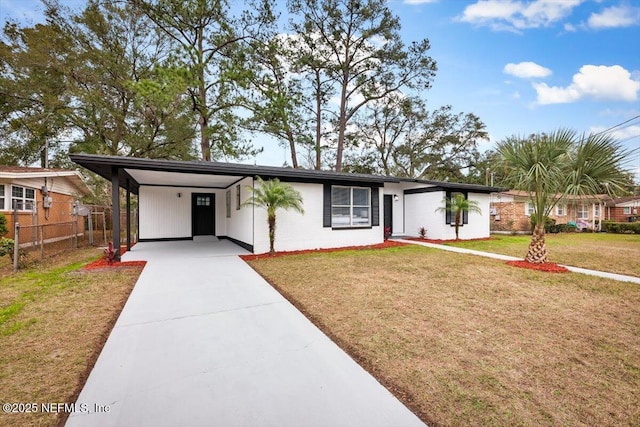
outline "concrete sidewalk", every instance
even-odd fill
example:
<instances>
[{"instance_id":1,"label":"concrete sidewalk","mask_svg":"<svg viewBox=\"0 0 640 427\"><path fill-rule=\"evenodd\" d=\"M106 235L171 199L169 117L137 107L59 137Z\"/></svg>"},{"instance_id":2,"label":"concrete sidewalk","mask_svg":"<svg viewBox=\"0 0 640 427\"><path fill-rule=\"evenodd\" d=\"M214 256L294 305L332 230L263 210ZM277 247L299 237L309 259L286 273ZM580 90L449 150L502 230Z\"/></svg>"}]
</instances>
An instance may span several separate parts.
<instances>
[{"instance_id":1,"label":"concrete sidewalk","mask_svg":"<svg viewBox=\"0 0 640 427\"><path fill-rule=\"evenodd\" d=\"M523 259L505 255L486 252L457 247L405 239L394 239L394 240L406 243L419 245L457 253L469 254L486 257L507 261L516 261ZM564 267L573 272L595 276L615 280L640 284L640 278L638 277L587 269L572 266L562 265Z\"/></svg>"},{"instance_id":2,"label":"concrete sidewalk","mask_svg":"<svg viewBox=\"0 0 640 427\"><path fill-rule=\"evenodd\" d=\"M327 337L236 255L245 251L228 242L188 242L140 243L123 256L124 260L144 260L148 262L105 345L78 399L78 409L67 420L67 427L84 426L413 426L424 425L419 419Z\"/></svg>"}]
</instances>

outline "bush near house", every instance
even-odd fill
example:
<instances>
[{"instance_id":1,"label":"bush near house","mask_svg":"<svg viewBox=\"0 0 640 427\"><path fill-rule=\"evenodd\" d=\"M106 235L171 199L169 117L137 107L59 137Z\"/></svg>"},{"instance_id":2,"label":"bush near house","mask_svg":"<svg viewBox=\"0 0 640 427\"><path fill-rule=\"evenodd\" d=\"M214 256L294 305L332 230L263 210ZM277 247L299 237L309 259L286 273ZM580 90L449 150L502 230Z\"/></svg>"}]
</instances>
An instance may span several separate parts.
<instances>
[{"instance_id":1,"label":"bush near house","mask_svg":"<svg viewBox=\"0 0 640 427\"><path fill-rule=\"evenodd\" d=\"M610 221L602 221L602 230L610 233L625 234L640 234L640 222L631 223L627 223Z\"/></svg>"},{"instance_id":2,"label":"bush near house","mask_svg":"<svg viewBox=\"0 0 640 427\"><path fill-rule=\"evenodd\" d=\"M4 214L0 212L0 237L1 237L8 233L6 217Z\"/></svg>"},{"instance_id":3,"label":"bush near house","mask_svg":"<svg viewBox=\"0 0 640 427\"><path fill-rule=\"evenodd\" d=\"M551 227L556 225L556 219L552 219L548 216L544 216L544 228L547 233L551 232ZM531 232L533 232L537 223L537 220L535 215L531 215L530 219L531 223Z\"/></svg>"}]
</instances>

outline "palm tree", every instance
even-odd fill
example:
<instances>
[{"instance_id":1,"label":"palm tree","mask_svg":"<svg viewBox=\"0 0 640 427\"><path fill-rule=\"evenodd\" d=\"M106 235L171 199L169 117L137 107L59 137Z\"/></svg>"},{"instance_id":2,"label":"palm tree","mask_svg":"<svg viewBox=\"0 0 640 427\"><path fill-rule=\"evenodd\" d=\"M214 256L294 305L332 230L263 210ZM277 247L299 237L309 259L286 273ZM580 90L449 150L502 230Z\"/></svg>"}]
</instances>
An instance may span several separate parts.
<instances>
[{"instance_id":1,"label":"palm tree","mask_svg":"<svg viewBox=\"0 0 640 427\"><path fill-rule=\"evenodd\" d=\"M286 210L292 209L304 215L302 204L302 196L290 184L281 182L276 178L264 182L260 177L257 177L259 187L246 187L252 194L251 198L244 202L243 205L252 205L266 209L269 229L270 253L271 255L275 254L274 244L275 240L276 220L276 210L281 208Z\"/></svg>"},{"instance_id":2,"label":"palm tree","mask_svg":"<svg viewBox=\"0 0 640 427\"><path fill-rule=\"evenodd\" d=\"M456 240L459 240L459 228L462 222L462 217L464 212L472 212L480 214L482 213L480 208L477 202L467 199L462 193L454 193L451 198L444 197L443 202L444 206L437 208L435 212L450 212L454 218Z\"/></svg>"},{"instance_id":3,"label":"palm tree","mask_svg":"<svg viewBox=\"0 0 640 427\"><path fill-rule=\"evenodd\" d=\"M511 137L497 144L497 151L501 157L501 165L505 173L505 183L514 189L528 192L534 208L533 216L536 223L525 260L537 264L545 263L547 259L544 224L545 218L560 201L569 197L573 198L605 193L612 195L617 191L624 191L624 181L623 162L628 154L616 140L604 134L594 134L578 137L573 130L561 129L548 134L543 133L533 135L528 138Z\"/></svg>"}]
</instances>

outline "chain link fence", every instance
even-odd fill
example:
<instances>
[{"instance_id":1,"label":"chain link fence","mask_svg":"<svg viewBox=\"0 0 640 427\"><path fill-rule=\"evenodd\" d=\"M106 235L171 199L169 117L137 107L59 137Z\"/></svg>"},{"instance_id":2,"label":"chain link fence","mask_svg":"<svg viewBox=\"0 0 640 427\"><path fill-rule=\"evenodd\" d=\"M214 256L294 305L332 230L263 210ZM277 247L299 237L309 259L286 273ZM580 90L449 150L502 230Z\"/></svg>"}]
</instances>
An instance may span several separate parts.
<instances>
[{"instance_id":1,"label":"chain link fence","mask_svg":"<svg viewBox=\"0 0 640 427\"><path fill-rule=\"evenodd\" d=\"M112 225L112 210L110 206L84 205L74 202L50 202L49 207L45 209L42 201L38 201L30 211L21 211L15 208L7 220L7 226L11 231L8 237L14 240L13 266L14 271L31 260L45 258L69 250L90 246L105 247L113 240ZM132 244L137 242L138 231L137 227L138 221L137 210L133 209L131 213L131 228ZM121 212L120 217L121 231L120 242L126 242L126 212Z\"/></svg>"}]
</instances>

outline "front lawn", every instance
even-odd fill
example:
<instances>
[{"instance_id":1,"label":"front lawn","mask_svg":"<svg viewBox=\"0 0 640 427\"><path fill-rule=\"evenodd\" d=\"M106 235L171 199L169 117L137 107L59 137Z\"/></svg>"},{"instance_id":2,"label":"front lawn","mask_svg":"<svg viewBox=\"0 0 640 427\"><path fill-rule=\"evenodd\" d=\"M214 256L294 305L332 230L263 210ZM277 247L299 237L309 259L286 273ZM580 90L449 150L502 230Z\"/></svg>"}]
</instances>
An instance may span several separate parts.
<instances>
[{"instance_id":1,"label":"front lawn","mask_svg":"<svg viewBox=\"0 0 640 427\"><path fill-rule=\"evenodd\" d=\"M424 420L431 425L640 425L640 294L638 285L570 273L558 274L538 272L510 267L501 261L414 246L387 249L298 255L249 262L314 322Z\"/></svg>"},{"instance_id":2,"label":"front lawn","mask_svg":"<svg viewBox=\"0 0 640 427\"><path fill-rule=\"evenodd\" d=\"M62 413L43 413L41 404L74 402L113 325L141 271L140 267L97 271L83 271L79 268L101 255L101 251L93 248L60 253L14 275L4 271L5 276L0 278L0 403L35 403L38 411L30 413L12 413L0 412L0 425L12 426L53 425L60 424L66 415Z\"/></svg>"},{"instance_id":3,"label":"front lawn","mask_svg":"<svg viewBox=\"0 0 640 427\"><path fill-rule=\"evenodd\" d=\"M634 234L586 233L559 233L557 234L546 234L546 241L550 262L584 268L640 277L640 235ZM454 246L524 258L526 254L531 237L527 235L519 235L515 236L494 234L490 240L464 241L446 244Z\"/></svg>"}]
</instances>

